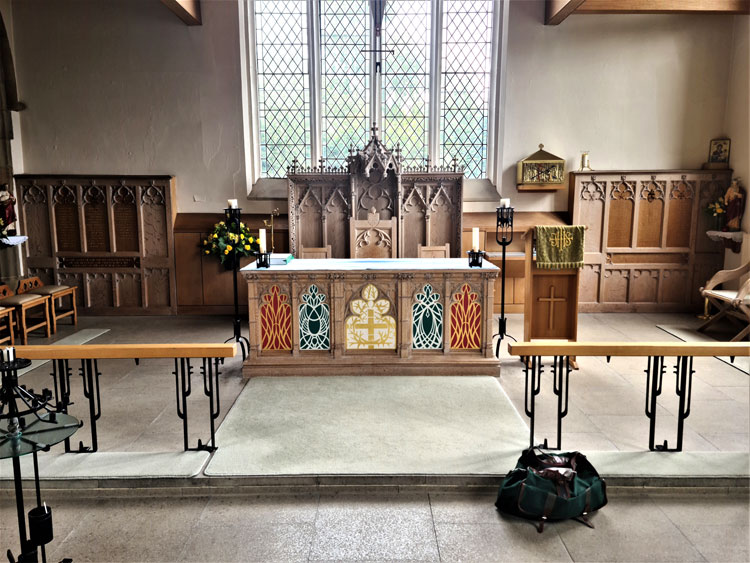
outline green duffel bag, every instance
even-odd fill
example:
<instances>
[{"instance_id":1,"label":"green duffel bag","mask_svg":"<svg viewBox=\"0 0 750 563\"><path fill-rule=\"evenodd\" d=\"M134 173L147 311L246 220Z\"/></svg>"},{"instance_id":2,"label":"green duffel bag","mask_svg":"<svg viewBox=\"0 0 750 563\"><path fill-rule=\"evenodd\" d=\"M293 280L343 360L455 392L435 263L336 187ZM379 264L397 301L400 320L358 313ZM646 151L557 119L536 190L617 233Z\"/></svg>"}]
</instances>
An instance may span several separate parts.
<instances>
[{"instance_id":1,"label":"green duffel bag","mask_svg":"<svg viewBox=\"0 0 750 563\"><path fill-rule=\"evenodd\" d=\"M605 482L584 455L579 452L546 452L539 448L529 448L523 452L515 468L508 473L501 485L495 506L502 512L533 520L538 520L537 531L543 532L545 522L549 520L561 520L573 518L593 528L593 524L588 519L589 514L607 504L606 487Z\"/></svg>"}]
</instances>

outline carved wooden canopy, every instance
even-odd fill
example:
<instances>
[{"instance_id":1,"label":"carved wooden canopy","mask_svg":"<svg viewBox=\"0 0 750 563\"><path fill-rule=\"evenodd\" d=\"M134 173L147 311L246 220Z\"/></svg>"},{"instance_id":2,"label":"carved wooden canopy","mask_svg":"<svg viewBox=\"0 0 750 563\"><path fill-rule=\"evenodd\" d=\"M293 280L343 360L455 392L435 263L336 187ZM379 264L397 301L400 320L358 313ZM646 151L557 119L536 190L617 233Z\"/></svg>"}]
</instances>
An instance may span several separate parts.
<instances>
[{"instance_id":1,"label":"carved wooden canopy","mask_svg":"<svg viewBox=\"0 0 750 563\"><path fill-rule=\"evenodd\" d=\"M373 128L371 139L362 150L351 150L345 167L318 166L304 167L294 161L287 171L289 188L290 250L298 257L302 247L324 247L330 245L332 258L378 255L375 249L362 248L370 242L382 244L382 232L388 233L392 247L387 251L389 256L417 258L419 246L437 246L449 243L453 256L457 256L461 249L463 168L441 166L403 167L399 148L390 151L377 136L377 129ZM363 225L371 223L372 233L362 232Z\"/></svg>"}]
</instances>

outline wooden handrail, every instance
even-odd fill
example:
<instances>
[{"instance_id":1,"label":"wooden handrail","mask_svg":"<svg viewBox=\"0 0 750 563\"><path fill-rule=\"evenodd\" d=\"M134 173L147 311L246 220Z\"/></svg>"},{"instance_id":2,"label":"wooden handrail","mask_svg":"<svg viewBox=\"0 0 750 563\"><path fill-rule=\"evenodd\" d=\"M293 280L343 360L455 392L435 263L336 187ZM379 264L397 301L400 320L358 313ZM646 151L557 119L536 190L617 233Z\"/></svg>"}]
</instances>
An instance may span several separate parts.
<instances>
[{"instance_id":1,"label":"wooden handrail","mask_svg":"<svg viewBox=\"0 0 750 563\"><path fill-rule=\"evenodd\" d=\"M21 346L15 347L17 357L33 360L78 359L143 359L166 358L226 358L233 357L236 353L236 343L221 344L217 343L165 343L163 344L105 344L67 345L43 345Z\"/></svg>"},{"instance_id":2,"label":"wooden handrail","mask_svg":"<svg viewBox=\"0 0 750 563\"><path fill-rule=\"evenodd\" d=\"M680 356L705 357L712 356L730 356L741 357L750 356L750 344L739 342L724 343L718 342L659 342L653 343L631 342L519 342L509 344L509 354L519 356L649 356L663 356L667 357Z\"/></svg>"}]
</instances>

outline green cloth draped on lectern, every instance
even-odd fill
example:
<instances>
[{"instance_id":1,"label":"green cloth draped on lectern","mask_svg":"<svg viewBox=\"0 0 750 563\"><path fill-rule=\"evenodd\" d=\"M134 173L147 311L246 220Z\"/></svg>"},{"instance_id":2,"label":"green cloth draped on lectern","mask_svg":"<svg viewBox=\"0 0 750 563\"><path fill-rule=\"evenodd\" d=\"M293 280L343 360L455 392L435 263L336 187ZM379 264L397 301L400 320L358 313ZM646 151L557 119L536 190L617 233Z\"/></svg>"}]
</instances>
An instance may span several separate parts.
<instances>
[{"instance_id":1,"label":"green cloth draped on lectern","mask_svg":"<svg viewBox=\"0 0 750 563\"><path fill-rule=\"evenodd\" d=\"M572 226L536 226L536 266L541 269L560 269L581 268L584 263L584 236L585 226L580 225Z\"/></svg>"}]
</instances>

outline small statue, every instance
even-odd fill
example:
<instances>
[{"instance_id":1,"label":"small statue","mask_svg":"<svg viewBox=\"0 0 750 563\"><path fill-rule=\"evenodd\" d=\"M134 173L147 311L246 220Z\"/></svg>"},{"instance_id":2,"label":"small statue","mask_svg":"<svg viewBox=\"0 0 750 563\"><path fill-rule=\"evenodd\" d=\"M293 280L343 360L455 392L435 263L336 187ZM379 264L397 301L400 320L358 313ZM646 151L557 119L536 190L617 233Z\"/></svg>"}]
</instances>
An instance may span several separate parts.
<instances>
[{"instance_id":1,"label":"small statue","mask_svg":"<svg viewBox=\"0 0 750 563\"><path fill-rule=\"evenodd\" d=\"M724 198L726 209L726 218L725 231L739 231L741 228L741 223L745 205L746 193L744 189L739 184L739 178L735 178L725 193Z\"/></svg>"},{"instance_id":2,"label":"small statue","mask_svg":"<svg viewBox=\"0 0 750 563\"><path fill-rule=\"evenodd\" d=\"M8 184L2 184L0 187L0 234L7 236L14 236L16 233L16 224L17 218L15 208L16 201L13 195L10 193Z\"/></svg>"}]
</instances>

